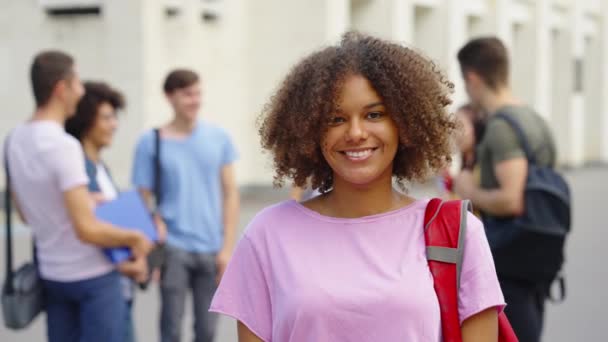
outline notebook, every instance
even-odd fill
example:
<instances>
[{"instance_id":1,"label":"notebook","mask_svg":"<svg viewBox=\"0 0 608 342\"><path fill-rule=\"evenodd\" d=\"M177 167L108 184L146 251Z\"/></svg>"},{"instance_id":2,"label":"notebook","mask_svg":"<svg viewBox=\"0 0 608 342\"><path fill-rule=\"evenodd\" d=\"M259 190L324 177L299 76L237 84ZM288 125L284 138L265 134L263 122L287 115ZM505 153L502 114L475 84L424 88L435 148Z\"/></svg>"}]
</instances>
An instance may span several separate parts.
<instances>
[{"instance_id":1,"label":"notebook","mask_svg":"<svg viewBox=\"0 0 608 342\"><path fill-rule=\"evenodd\" d=\"M138 191L132 190L133 191L122 192L112 201L98 205L95 211L97 218L123 228L130 229L135 229L141 231L151 240L157 242L158 238L154 223L151 215ZM121 247L117 248L110 248L104 249L104 252L111 262L117 264L128 259L132 256L130 249L126 247Z\"/></svg>"}]
</instances>

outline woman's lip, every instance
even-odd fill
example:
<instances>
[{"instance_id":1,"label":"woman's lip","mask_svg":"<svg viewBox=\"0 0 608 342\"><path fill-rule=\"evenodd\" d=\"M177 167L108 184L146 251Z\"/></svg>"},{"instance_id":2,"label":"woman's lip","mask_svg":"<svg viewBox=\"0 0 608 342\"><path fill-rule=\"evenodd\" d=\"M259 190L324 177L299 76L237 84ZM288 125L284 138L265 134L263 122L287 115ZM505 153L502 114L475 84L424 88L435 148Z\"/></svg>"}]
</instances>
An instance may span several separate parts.
<instances>
[{"instance_id":1,"label":"woman's lip","mask_svg":"<svg viewBox=\"0 0 608 342\"><path fill-rule=\"evenodd\" d=\"M340 152L346 159L352 162L362 162L368 160L373 154L376 149L377 148L369 148L365 149L349 150Z\"/></svg>"},{"instance_id":2,"label":"woman's lip","mask_svg":"<svg viewBox=\"0 0 608 342\"><path fill-rule=\"evenodd\" d=\"M357 152L369 150L375 150L378 148L376 147L367 147L363 148L360 148L346 149L338 151L341 153L353 152Z\"/></svg>"}]
</instances>

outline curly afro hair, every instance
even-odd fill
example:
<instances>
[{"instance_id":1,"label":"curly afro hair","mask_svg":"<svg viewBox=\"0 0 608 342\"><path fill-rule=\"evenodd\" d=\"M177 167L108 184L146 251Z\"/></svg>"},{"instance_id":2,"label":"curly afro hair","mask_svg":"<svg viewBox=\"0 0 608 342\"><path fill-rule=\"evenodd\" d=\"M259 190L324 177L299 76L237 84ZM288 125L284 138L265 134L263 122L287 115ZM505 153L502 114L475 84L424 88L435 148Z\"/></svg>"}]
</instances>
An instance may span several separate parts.
<instances>
[{"instance_id":1,"label":"curly afro hair","mask_svg":"<svg viewBox=\"0 0 608 342\"><path fill-rule=\"evenodd\" d=\"M313 188L325 192L332 188L333 172L321 153L321 140L327 129L327 120L337 107L337 95L346 77L350 75L360 75L367 78L382 99L388 113L393 119L399 129L399 147L393 163L393 174L400 186L405 188L405 182L426 180L428 176L451 162L452 134L456 127L453 117L446 112L453 86L434 63L417 52L401 45L358 33L350 32L345 34L338 46L329 46L306 57L293 68L267 104L259 120L259 129L262 147L272 153L275 171L274 184L281 187L286 179L290 179L294 185L302 187L310 183Z\"/></svg>"}]
</instances>

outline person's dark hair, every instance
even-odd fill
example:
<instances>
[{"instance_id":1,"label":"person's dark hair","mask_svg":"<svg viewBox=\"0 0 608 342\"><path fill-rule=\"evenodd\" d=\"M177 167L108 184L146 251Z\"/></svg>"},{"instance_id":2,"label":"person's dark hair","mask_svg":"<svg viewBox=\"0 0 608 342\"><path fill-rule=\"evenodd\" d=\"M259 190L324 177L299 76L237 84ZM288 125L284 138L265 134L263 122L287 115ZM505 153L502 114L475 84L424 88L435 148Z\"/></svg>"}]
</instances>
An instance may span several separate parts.
<instances>
[{"instance_id":1,"label":"person's dark hair","mask_svg":"<svg viewBox=\"0 0 608 342\"><path fill-rule=\"evenodd\" d=\"M77 107L76 113L66 121L65 127L66 131L80 141L93 126L98 114L98 108L102 103L107 102L116 110L124 108L125 104L124 98L122 94L105 83L101 82L84 82L85 94L80 100Z\"/></svg>"},{"instance_id":2,"label":"person's dark hair","mask_svg":"<svg viewBox=\"0 0 608 342\"><path fill-rule=\"evenodd\" d=\"M473 132L474 148L471 155L463 154L461 156L461 169L473 170L478 160L476 149L481 142L484 136L487 124L488 117L486 112L485 112L475 105L468 103L459 107L457 111L465 114L467 119L471 124L473 128Z\"/></svg>"},{"instance_id":3,"label":"person's dark hair","mask_svg":"<svg viewBox=\"0 0 608 342\"><path fill-rule=\"evenodd\" d=\"M470 41L460 49L457 55L463 74L468 71L472 71L478 74L491 89L496 90L500 87L508 84L509 74L509 61L508 52L502 41L495 37L481 37Z\"/></svg>"},{"instance_id":4,"label":"person's dark hair","mask_svg":"<svg viewBox=\"0 0 608 342\"><path fill-rule=\"evenodd\" d=\"M325 48L306 57L294 67L266 106L258 121L262 147L272 153L275 170L275 185L281 186L286 178L291 179L296 186L305 187L309 178L313 188L328 191L333 185L333 172L322 155L321 140L328 127L326 122L337 105L337 94L347 76L356 74L367 78L382 99L388 112L394 120L399 130L399 147L394 161L393 174L401 186L406 181L421 181L451 161L451 136L456 126L453 117L447 114L445 107L451 103L450 96L453 86L435 64L415 51L401 45L354 32L345 33L339 45Z\"/></svg>"},{"instance_id":5,"label":"person's dark hair","mask_svg":"<svg viewBox=\"0 0 608 342\"><path fill-rule=\"evenodd\" d=\"M64 52L53 50L44 51L35 56L30 69L30 74L35 101L37 107L41 107L48 102L55 87L59 81L69 79L73 74L74 61L72 57Z\"/></svg>"},{"instance_id":6,"label":"person's dark hair","mask_svg":"<svg viewBox=\"0 0 608 342\"><path fill-rule=\"evenodd\" d=\"M163 87L165 93L170 94L176 90L185 88L199 82L199 77L197 73L191 70L185 69L177 69L170 72L166 78Z\"/></svg>"},{"instance_id":7,"label":"person's dark hair","mask_svg":"<svg viewBox=\"0 0 608 342\"><path fill-rule=\"evenodd\" d=\"M461 111L465 113L472 124L474 132L475 145L478 145L484 135L487 122L487 113L475 106L469 103L468 103L459 107L457 111Z\"/></svg>"}]
</instances>

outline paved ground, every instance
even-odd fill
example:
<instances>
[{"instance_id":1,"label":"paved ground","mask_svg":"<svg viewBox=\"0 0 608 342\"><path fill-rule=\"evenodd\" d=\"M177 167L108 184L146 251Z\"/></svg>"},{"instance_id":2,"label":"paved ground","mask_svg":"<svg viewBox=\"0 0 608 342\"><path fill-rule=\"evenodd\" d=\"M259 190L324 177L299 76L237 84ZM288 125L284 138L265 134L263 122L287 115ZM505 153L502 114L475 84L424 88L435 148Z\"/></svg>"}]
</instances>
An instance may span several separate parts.
<instances>
[{"instance_id":1,"label":"paved ground","mask_svg":"<svg viewBox=\"0 0 608 342\"><path fill-rule=\"evenodd\" d=\"M608 222L606 199L603 195L608 194L608 169L582 169L567 173L574 192L574 230L568 245L568 262L566 268L568 280L568 297L565 303L558 305L549 305L547 309L547 322L543 341L558 342L585 341L608 341L607 322L605 309L608 305L608 297L606 290L608 279L606 263L608 259ZM158 294L155 288L138 295L136 309L136 327L141 341L158 341L157 329ZM25 331L15 333L0 326L0 342L22 341L44 341L44 317L41 316ZM278 193L266 193L262 196L250 196L244 199L241 221L241 229L260 208L281 199L284 194ZM235 324L232 319L222 318L219 329L218 342L236 341ZM21 261L29 257L29 249L27 233L23 230L16 239L17 247L17 260ZM184 327L184 341L191 341L191 308L189 308ZM0 260L4 261L4 240L0 239L2 244ZM426 193L420 189L415 189L411 192L415 195ZM4 263L0 261L0 273L4 275Z\"/></svg>"}]
</instances>

